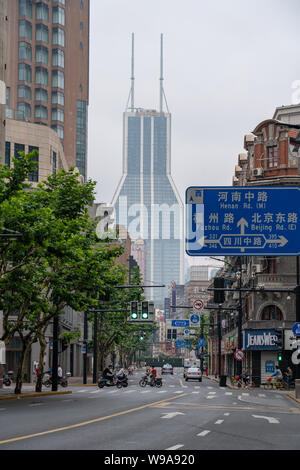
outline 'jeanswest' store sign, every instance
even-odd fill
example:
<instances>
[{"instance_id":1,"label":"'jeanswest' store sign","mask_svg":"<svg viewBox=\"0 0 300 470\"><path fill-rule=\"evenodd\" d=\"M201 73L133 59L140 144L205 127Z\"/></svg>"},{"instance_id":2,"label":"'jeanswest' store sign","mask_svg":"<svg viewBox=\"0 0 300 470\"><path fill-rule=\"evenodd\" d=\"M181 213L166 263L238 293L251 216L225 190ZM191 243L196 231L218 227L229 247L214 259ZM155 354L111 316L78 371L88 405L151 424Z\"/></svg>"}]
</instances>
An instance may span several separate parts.
<instances>
[{"instance_id":1,"label":"'jeanswest' store sign","mask_svg":"<svg viewBox=\"0 0 300 470\"><path fill-rule=\"evenodd\" d=\"M279 350L276 344L277 336L275 330L269 329L267 330L245 330L243 333L243 350Z\"/></svg>"}]
</instances>

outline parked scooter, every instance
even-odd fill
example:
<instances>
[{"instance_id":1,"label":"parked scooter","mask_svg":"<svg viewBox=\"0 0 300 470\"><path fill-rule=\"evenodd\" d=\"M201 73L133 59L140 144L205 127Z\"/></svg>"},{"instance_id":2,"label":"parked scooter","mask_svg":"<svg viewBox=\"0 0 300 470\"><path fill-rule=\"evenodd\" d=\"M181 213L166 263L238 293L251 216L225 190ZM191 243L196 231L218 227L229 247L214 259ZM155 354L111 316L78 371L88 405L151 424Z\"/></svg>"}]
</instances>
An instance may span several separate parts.
<instances>
[{"instance_id":1,"label":"parked scooter","mask_svg":"<svg viewBox=\"0 0 300 470\"><path fill-rule=\"evenodd\" d=\"M4 373L3 378L3 384L7 386L10 386L11 385L13 381L14 373L13 371L9 371L6 373Z\"/></svg>"},{"instance_id":2,"label":"parked scooter","mask_svg":"<svg viewBox=\"0 0 300 470\"><path fill-rule=\"evenodd\" d=\"M52 385L52 377L47 374L46 375L46 376L42 383L43 383L44 386L48 388L49 387ZM58 377L58 385L60 385L65 388L66 387L68 386L68 382L66 378L67 377Z\"/></svg>"}]
</instances>

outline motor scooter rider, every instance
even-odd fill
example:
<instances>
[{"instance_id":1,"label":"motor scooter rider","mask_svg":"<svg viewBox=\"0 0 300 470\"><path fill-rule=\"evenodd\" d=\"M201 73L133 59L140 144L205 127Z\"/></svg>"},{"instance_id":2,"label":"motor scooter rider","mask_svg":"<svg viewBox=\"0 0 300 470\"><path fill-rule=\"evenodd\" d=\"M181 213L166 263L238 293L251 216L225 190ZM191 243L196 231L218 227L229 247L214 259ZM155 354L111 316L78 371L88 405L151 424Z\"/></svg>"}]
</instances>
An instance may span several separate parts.
<instances>
[{"instance_id":1,"label":"motor scooter rider","mask_svg":"<svg viewBox=\"0 0 300 470\"><path fill-rule=\"evenodd\" d=\"M122 380L122 378L123 380L126 376L124 368L122 368L117 372L116 377L117 377Z\"/></svg>"},{"instance_id":2,"label":"motor scooter rider","mask_svg":"<svg viewBox=\"0 0 300 470\"><path fill-rule=\"evenodd\" d=\"M152 386L154 385L157 374L157 372L154 366L153 365L150 373L150 385Z\"/></svg>"},{"instance_id":3,"label":"motor scooter rider","mask_svg":"<svg viewBox=\"0 0 300 470\"><path fill-rule=\"evenodd\" d=\"M114 377L112 366L113 365L109 365L109 367L105 368L104 372L103 373L103 378L107 380L111 383L113 383Z\"/></svg>"}]
</instances>

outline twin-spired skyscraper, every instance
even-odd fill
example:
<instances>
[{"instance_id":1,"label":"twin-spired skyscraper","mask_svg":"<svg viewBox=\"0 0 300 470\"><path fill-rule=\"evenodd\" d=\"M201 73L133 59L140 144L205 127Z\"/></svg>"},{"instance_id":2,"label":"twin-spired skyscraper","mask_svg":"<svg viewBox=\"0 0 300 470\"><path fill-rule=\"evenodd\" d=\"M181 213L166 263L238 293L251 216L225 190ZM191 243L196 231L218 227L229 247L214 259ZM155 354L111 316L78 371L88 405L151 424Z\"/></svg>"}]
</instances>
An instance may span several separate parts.
<instances>
[{"instance_id":1,"label":"twin-spired skyscraper","mask_svg":"<svg viewBox=\"0 0 300 470\"><path fill-rule=\"evenodd\" d=\"M133 243L144 239L145 258L144 283L148 285L159 285L164 284L166 288L148 288L147 293L147 298L153 300L157 306L163 307L164 298L168 296L168 286L173 281L183 283L183 206L178 192L171 176L171 113L163 111L164 102L166 103L163 86L163 38L161 34L161 66L160 89L160 107L159 111L140 108L135 108L134 83L134 35L132 35L132 70L130 98L131 102L124 113L123 118L123 174L111 204L114 206L116 223L127 228Z\"/></svg>"}]
</instances>

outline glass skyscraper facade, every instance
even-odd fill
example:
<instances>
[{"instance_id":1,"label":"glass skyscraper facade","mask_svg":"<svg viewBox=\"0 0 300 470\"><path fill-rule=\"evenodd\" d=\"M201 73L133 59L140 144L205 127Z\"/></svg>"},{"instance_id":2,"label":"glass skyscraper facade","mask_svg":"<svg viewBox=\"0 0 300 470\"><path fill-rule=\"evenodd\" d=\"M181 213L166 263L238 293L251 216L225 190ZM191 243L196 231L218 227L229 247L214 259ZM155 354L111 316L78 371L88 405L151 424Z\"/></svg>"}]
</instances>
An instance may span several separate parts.
<instances>
[{"instance_id":1,"label":"glass skyscraper facade","mask_svg":"<svg viewBox=\"0 0 300 470\"><path fill-rule=\"evenodd\" d=\"M131 237L132 241L144 240L146 255L146 275L145 284L150 285L150 281L156 285L164 284L166 288L149 288L146 293L149 300L153 300L156 306L163 307L164 298L168 296L168 286L174 281L180 284L183 280L183 206L171 176L170 154L171 150L171 115L167 113L141 109L124 113L123 160L123 174L112 203L115 210L116 224L125 226Z\"/></svg>"}]
</instances>

